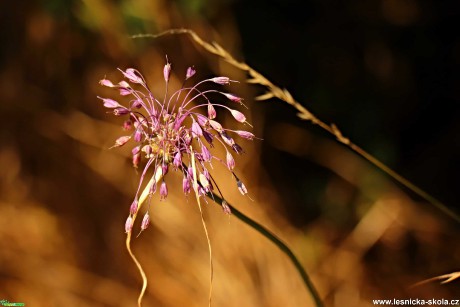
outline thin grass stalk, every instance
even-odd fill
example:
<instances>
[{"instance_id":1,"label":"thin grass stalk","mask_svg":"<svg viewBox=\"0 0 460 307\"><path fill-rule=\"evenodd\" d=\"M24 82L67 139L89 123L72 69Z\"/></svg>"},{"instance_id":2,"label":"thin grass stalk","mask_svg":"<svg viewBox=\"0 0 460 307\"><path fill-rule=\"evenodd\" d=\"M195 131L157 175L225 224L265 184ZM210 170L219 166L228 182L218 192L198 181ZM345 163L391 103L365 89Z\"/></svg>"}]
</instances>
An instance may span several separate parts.
<instances>
[{"instance_id":1,"label":"thin grass stalk","mask_svg":"<svg viewBox=\"0 0 460 307\"><path fill-rule=\"evenodd\" d=\"M385 173L399 183L440 210L460 224L460 215L451 210L443 203L403 177L389 167L342 135L342 133L334 123L328 124L318 118L293 98L291 94L286 89L282 89L270 82L269 80L245 63L237 61L234 57L216 42L209 43L203 40L193 31L189 29L171 29L157 34L140 34L131 36L131 38L156 38L167 35L186 34L190 36L194 42L195 42L207 51L218 56L230 64L248 73L252 77L247 82L261 85L266 88L267 92L260 96L256 97L256 100L265 100L273 98L277 98L287 103L295 108L298 112L298 117L302 120L310 121L311 123L320 127L329 133L336 137L337 141L343 144Z\"/></svg>"}]
</instances>

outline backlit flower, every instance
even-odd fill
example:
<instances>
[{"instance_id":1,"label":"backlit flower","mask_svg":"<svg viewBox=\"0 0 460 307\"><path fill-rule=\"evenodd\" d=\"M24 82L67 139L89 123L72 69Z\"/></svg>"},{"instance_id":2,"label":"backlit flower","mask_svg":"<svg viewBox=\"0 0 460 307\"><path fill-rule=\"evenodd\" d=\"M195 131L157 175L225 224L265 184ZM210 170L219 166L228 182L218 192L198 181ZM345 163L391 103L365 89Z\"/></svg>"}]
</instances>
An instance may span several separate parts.
<instances>
[{"instance_id":1,"label":"backlit flower","mask_svg":"<svg viewBox=\"0 0 460 307\"><path fill-rule=\"evenodd\" d=\"M158 98L149 88L144 78L138 70L131 68L120 70L126 79L117 83L104 79L100 81L101 85L116 89L121 96L132 96L121 99L130 100L124 103L108 98L99 97L107 108L116 116L125 116L123 127L132 134L117 138L113 147L119 147L131 142L133 143L132 156L133 165L137 168L143 165L136 194L130 208L130 214L126 222L125 231L130 232L133 225L133 218L139 209L139 197L147 178L155 178L149 192L150 196L156 192L156 183L159 184L160 201L168 197L168 187L164 178L170 173L181 172L183 180L182 190L186 195L195 190L201 196L212 193L215 187L221 193L210 171L214 170L212 163L222 163L235 177L238 189L243 195L247 194L247 189L234 173L235 161L230 152L243 153L242 147L236 143L234 137L251 140L256 137L248 131L225 129L218 120L218 112L229 112L239 125L248 123L244 113L224 105L225 101L241 103L241 98L217 89L201 88L203 84L210 83L216 86L229 84L234 81L222 76L203 80L192 86L186 86L186 81L194 76L196 72L191 66L186 70L184 85L178 90L169 94L168 89L172 67L168 60L163 69L163 75L166 85L166 93ZM141 225L143 231L151 221L147 212ZM215 151L219 146L226 155L221 158ZM223 209L227 213L231 212L227 204ZM192 169L192 159L195 160L195 170ZM219 101L223 97L228 98Z\"/></svg>"}]
</instances>

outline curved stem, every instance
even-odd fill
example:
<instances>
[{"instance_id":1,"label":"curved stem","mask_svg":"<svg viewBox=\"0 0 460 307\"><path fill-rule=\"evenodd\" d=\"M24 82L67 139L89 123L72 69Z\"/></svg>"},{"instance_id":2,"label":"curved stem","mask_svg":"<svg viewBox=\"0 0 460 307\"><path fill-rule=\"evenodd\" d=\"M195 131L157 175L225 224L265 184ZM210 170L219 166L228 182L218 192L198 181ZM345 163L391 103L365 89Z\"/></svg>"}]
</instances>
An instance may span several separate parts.
<instances>
[{"instance_id":1,"label":"curved stem","mask_svg":"<svg viewBox=\"0 0 460 307\"><path fill-rule=\"evenodd\" d=\"M142 286L141 291L138 298L138 307L141 307L143 297L145 293L147 286L147 278L142 266L135 256L131 249L131 240L132 230L127 233L126 243L126 247L129 254L139 271L142 278L143 283Z\"/></svg>"},{"instance_id":2,"label":"curved stem","mask_svg":"<svg viewBox=\"0 0 460 307\"><path fill-rule=\"evenodd\" d=\"M302 279L304 284L311 295L317 307L322 307L323 305L320 297L318 292L315 287L302 265L295 255L287 245L273 233L263 226L257 222L247 216L243 213L238 210L226 202L231 209L232 214L244 223L258 232L277 246L282 252L286 254L295 267ZM208 197L213 199L216 203L222 206L223 199L217 195L213 193L214 194L207 194Z\"/></svg>"}]
</instances>

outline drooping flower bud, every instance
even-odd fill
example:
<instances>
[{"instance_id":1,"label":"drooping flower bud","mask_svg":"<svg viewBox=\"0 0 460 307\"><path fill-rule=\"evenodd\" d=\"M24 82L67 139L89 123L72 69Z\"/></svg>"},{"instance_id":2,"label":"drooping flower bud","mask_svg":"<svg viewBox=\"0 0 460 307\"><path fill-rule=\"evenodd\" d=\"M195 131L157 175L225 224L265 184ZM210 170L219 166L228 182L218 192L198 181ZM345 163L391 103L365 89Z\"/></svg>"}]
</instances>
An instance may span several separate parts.
<instances>
[{"instance_id":1,"label":"drooping flower bud","mask_svg":"<svg viewBox=\"0 0 460 307\"><path fill-rule=\"evenodd\" d=\"M176 168L179 168L182 164L182 159L181 152L179 151L174 155L173 164Z\"/></svg>"},{"instance_id":2,"label":"drooping flower bud","mask_svg":"<svg viewBox=\"0 0 460 307\"><path fill-rule=\"evenodd\" d=\"M197 191L198 191L198 195L200 196L204 196L206 194L206 190L201 186L198 186Z\"/></svg>"},{"instance_id":3,"label":"drooping flower bud","mask_svg":"<svg viewBox=\"0 0 460 307\"><path fill-rule=\"evenodd\" d=\"M231 101L237 103L242 104L242 98L241 98L229 93L223 93L223 95L224 95Z\"/></svg>"},{"instance_id":4,"label":"drooping flower bud","mask_svg":"<svg viewBox=\"0 0 460 307\"><path fill-rule=\"evenodd\" d=\"M240 137L246 138L244 139L252 140L256 137L255 136L253 133L246 131L237 130L233 132L237 133Z\"/></svg>"},{"instance_id":5,"label":"drooping flower bud","mask_svg":"<svg viewBox=\"0 0 460 307\"><path fill-rule=\"evenodd\" d=\"M238 178L237 183L237 185L238 189L242 195L244 195L248 193L247 189L244 184L245 183L242 183Z\"/></svg>"},{"instance_id":6,"label":"drooping flower bud","mask_svg":"<svg viewBox=\"0 0 460 307\"><path fill-rule=\"evenodd\" d=\"M130 207L130 214L133 215L137 212L138 208L138 201L136 198L132 203Z\"/></svg>"},{"instance_id":7,"label":"drooping flower bud","mask_svg":"<svg viewBox=\"0 0 460 307\"><path fill-rule=\"evenodd\" d=\"M104 107L109 108L114 108L121 107L121 105L116 101L112 99L108 98L107 98L97 97L103 101L103 103Z\"/></svg>"},{"instance_id":8,"label":"drooping flower bud","mask_svg":"<svg viewBox=\"0 0 460 307\"><path fill-rule=\"evenodd\" d=\"M109 80L107 79L103 79L99 81L99 85L100 84L103 86L110 87L112 88L116 86Z\"/></svg>"},{"instance_id":9,"label":"drooping flower bud","mask_svg":"<svg viewBox=\"0 0 460 307\"><path fill-rule=\"evenodd\" d=\"M161 167L162 167L162 175L165 176L167 174L168 170L168 165L164 163L163 163Z\"/></svg>"},{"instance_id":10,"label":"drooping flower bud","mask_svg":"<svg viewBox=\"0 0 460 307\"><path fill-rule=\"evenodd\" d=\"M131 231L133 227L133 222L134 222L132 217L130 214L125 223L125 232L127 233L131 232Z\"/></svg>"},{"instance_id":11,"label":"drooping flower bud","mask_svg":"<svg viewBox=\"0 0 460 307\"><path fill-rule=\"evenodd\" d=\"M182 185L184 194L189 194L191 190L190 181L188 177L189 176L184 176Z\"/></svg>"},{"instance_id":12,"label":"drooping flower bud","mask_svg":"<svg viewBox=\"0 0 460 307\"><path fill-rule=\"evenodd\" d=\"M132 152L133 157L132 158L133 165L136 169L137 168L140 162L141 157L140 146L139 144L138 146L134 147L131 152Z\"/></svg>"},{"instance_id":13,"label":"drooping flower bud","mask_svg":"<svg viewBox=\"0 0 460 307\"><path fill-rule=\"evenodd\" d=\"M128 82L127 82L123 80L118 83L119 88L119 92L121 96L123 96L130 95L132 92L132 90Z\"/></svg>"},{"instance_id":14,"label":"drooping flower bud","mask_svg":"<svg viewBox=\"0 0 460 307\"><path fill-rule=\"evenodd\" d=\"M212 158L212 156L208 148L204 145L200 146L202 147L202 157L205 162L210 162Z\"/></svg>"},{"instance_id":15,"label":"drooping flower bud","mask_svg":"<svg viewBox=\"0 0 460 307\"><path fill-rule=\"evenodd\" d=\"M199 124L195 121L192 124L191 131L192 129L192 133L194 137L199 137L203 135L202 130Z\"/></svg>"},{"instance_id":16,"label":"drooping flower bud","mask_svg":"<svg viewBox=\"0 0 460 307\"><path fill-rule=\"evenodd\" d=\"M230 110L233 116L237 121L242 123L246 122L246 118L243 113L240 112L236 110L231 109L233 110Z\"/></svg>"},{"instance_id":17,"label":"drooping flower bud","mask_svg":"<svg viewBox=\"0 0 460 307\"><path fill-rule=\"evenodd\" d=\"M226 85L230 83L230 79L228 77L224 77L223 76L219 77L215 77L210 79L212 82L222 85Z\"/></svg>"},{"instance_id":18,"label":"drooping flower bud","mask_svg":"<svg viewBox=\"0 0 460 307\"><path fill-rule=\"evenodd\" d=\"M115 144L111 147L109 148L119 147L123 146L125 144L130 140L131 136L121 136L123 137L119 137L115 142Z\"/></svg>"},{"instance_id":19,"label":"drooping flower bud","mask_svg":"<svg viewBox=\"0 0 460 307\"><path fill-rule=\"evenodd\" d=\"M140 150L140 145L139 145L135 147L134 147L131 152L132 152L133 156L134 155L140 152L141 148Z\"/></svg>"},{"instance_id":20,"label":"drooping flower bud","mask_svg":"<svg viewBox=\"0 0 460 307\"><path fill-rule=\"evenodd\" d=\"M134 133L134 137L133 135L135 141L137 142L141 142L142 140L143 130L141 126L140 128L137 124L136 126L137 123L135 123L135 127L136 129Z\"/></svg>"},{"instance_id":21,"label":"drooping flower bud","mask_svg":"<svg viewBox=\"0 0 460 307\"><path fill-rule=\"evenodd\" d=\"M209 119L206 117L200 114L197 114L197 120L200 126L204 127L208 127L209 123Z\"/></svg>"},{"instance_id":22,"label":"drooping flower bud","mask_svg":"<svg viewBox=\"0 0 460 307\"><path fill-rule=\"evenodd\" d=\"M132 158L132 162L134 167L137 168L138 168L141 158L140 152L139 152L135 154L134 154Z\"/></svg>"},{"instance_id":23,"label":"drooping flower bud","mask_svg":"<svg viewBox=\"0 0 460 307\"><path fill-rule=\"evenodd\" d=\"M195 76L196 70L192 67L188 67L187 71L186 72L186 80L187 80L193 76L194 74Z\"/></svg>"},{"instance_id":24,"label":"drooping flower bud","mask_svg":"<svg viewBox=\"0 0 460 307\"><path fill-rule=\"evenodd\" d=\"M123 122L123 130L125 130L126 131L131 129L133 125L131 120L127 120Z\"/></svg>"},{"instance_id":25,"label":"drooping flower bud","mask_svg":"<svg viewBox=\"0 0 460 307\"><path fill-rule=\"evenodd\" d=\"M225 200L223 200L221 206L222 204L222 208L224 212L224 213L230 215L231 213L231 209L228 204Z\"/></svg>"},{"instance_id":26,"label":"drooping flower bud","mask_svg":"<svg viewBox=\"0 0 460 307\"><path fill-rule=\"evenodd\" d=\"M214 130L218 132L222 132L223 130L223 129L222 125L218 122L213 120L209 120L209 123Z\"/></svg>"},{"instance_id":27,"label":"drooping flower bud","mask_svg":"<svg viewBox=\"0 0 460 307\"><path fill-rule=\"evenodd\" d=\"M214 119L216 116L216 111L212 104L210 103L208 103L208 115L209 119Z\"/></svg>"},{"instance_id":28,"label":"drooping flower bud","mask_svg":"<svg viewBox=\"0 0 460 307\"><path fill-rule=\"evenodd\" d=\"M232 171L234 169L235 165L235 161L233 157L230 153L231 152L227 151L226 158L226 162L228 169Z\"/></svg>"},{"instance_id":29,"label":"drooping flower bud","mask_svg":"<svg viewBox=\"0 0 460 307\"><path fill-rule=\"evenodd\" d=\"M150 223L150 219L149 214L150 213L146 212L143 218L141 225L141 229L142 231L148 228L148 227Z\"/></svg>"},{"instance_id":30,"label":"drooping flower bud","mask_svg":"<svg viewBox=\"0 0 460 307\"><path fill-rule=\"evenodd\" d=\"M154 180L154 183L153 181L149 188L149 195L153 195L156 192L157 188L157 184Z\"/></svg>"},{"instance_id":31,"label":"drooping flower bud","mask_svg":"<svg viewBox=\"0 0 460 307\"><path fill-rule=\"evenodd\" d=\"M160 187L160 200L162 200L166 199L167 195L168 195L168 191L167 186L165 181L163 180Z\"/></svg>"},{"instance_id":32,"label":"drooping flower bud","mask_svg":"<svg viewBox=\"0 0 460 307\"><path fill-rule=\"evenodd\" d=\"M126 96L131 94L133 92L130 89L122 87L120 87L119 90L120 95L122 96Z\"/></svg>"},{"instance_id":33,"label":"drooping flower bud","mask_svg":"<svg viewBox=\"0 0 460 307\"><path fill-rule=\"evenodd\" d=\"M123 80L119 82L118 85L120 87L126 88L130 88L131 87L128 82L127 82Z\"/></svg>"},{"instance_id":34,"label":"drooping flower bud","mask_svg":"<svg viewBox=\"0 0 460 307\"><path fill-rule=\"evenodd\" d=\"M234 140L224 131L223 130L220 134L221 137L227 145L232 146L235 144Z\"/></svg>"}]
</instances>

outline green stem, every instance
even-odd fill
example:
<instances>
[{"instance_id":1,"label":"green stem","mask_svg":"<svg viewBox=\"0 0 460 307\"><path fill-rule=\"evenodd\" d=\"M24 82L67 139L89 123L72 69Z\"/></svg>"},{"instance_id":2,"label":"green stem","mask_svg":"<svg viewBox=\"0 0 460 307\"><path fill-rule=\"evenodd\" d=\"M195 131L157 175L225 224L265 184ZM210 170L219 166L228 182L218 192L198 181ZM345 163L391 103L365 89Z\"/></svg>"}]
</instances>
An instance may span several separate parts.
<instances>
[{"instance_id":1,"label":"green stem","mask_svg":"<svg viewBox=\"0 0 460 307\"><path fill-rule=\"evenodd\" d=\"M322 307L323 305L320 297L314 285L302 265L294 254L286 244L274 234L263 226L257 222L253 220L229 204L227 203L231 210L233 215L257 231L266 238L276 245L280 250L286 254L293 264L300 275L304 283L311 295L317 307ZM223 199L215 194L213 194L208 196L221 206L222 206Z\"/></svg>"}]
</instances>

